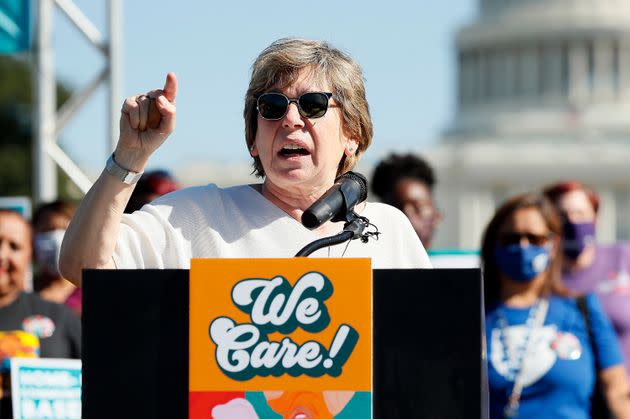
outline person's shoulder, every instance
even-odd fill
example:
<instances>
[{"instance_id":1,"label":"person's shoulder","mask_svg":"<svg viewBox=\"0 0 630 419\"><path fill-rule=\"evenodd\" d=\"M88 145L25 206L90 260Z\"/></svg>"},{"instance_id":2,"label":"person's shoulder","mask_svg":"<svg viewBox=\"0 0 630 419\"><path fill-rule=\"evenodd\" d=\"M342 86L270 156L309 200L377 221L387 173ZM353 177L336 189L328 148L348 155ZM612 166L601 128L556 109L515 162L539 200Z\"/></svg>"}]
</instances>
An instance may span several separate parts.
<instances>
[{"instance_id":1,"label":"person's shoulder","mask_svg":"<svg viewBox=\"0 0 630 419\"><path fill-rule=\"evenodd\" d=\"M619 241L619 242L608 244L597 244L597 252L604 254L615 254L630 255L630 242L626 241Z\"/></svg>"},{"instance_id":2,"label":"person's shoulder","mask_svg":"<svg viewBox=\"0 0 630 419\"><path fill-rule=\"evenodd\" d=\"M619 273L626 272L630 269L630 242L626 241L622 241L610 244L597 244L595 257L599 269L606 269L612 272L615 271ZM605 278L601 280L605 282Z\"/></svg>"},{"instance_id":3,"label":"person's shoulder","mask_svg":"<svg viewBox=\"0 0 630 419\"><path fill-rule=\"evenodd\" d=\"M366 206L364 212L365 216L369 218L370 215L374 216L383 217L394 217L394 219L407 219L404 213L398 209L388 204L380 202L366 202Z\"/></svg>"},{"instance_id":4,"label":"person's shoulder","mask_svg":"<svg viewBox=\"0 0 630 419\"><path fill-rule=\"evenodd\" d=\"M211 183L210 184L185 187L161 196L150 204L155 206L160 205L173 205L182 202L198 200L208 196L213 196L223 194L224 190L215 184Z\"/></svg>"},{"instance_id":5,"label":"person's shoulder","mask_svg":"<svg viewBox=\"0 0 630 419\"><path fill-rule=\"evenodd\" d=\"M33 292L22 292L19 297L19 301L20 300L25 303L37 306L46 306L50 305L54 306L56 303L45 300L38 294Z\"/></svg>"},{"instance_id":6,"label":"person's shoulder","mask_svg":"<svg viewBox=\"0 0 630 419\"><path fill-rule=\"evenodd\" d=\"M194 213L199 212L204 213L209 210L215 209L223 205L224 201L230 201L235 196L239 194L244 194L250 187L246 185L241 185L224 188L220 187L212 183L204 185L186 187L159 197L141 209L149 212L156 211L164 216L168 216L174 212L178 214L185 213Z\"/></svg>"},{"instance_id":7,"label":"person's shoulder","mask_svg":"<svg viewBox=\"0 0 630 419\"><path fill-rule=\"evenodd\" d=\"M496 301L485 305L485 315L487 319L490 318L494 317L497 311L501 308L502 304L503 303L499 302Z\"/></svg>"},{"instance_id":8,"label":"person's shoulder","mask_svg":"<svg viewBox=\"0 0 630 419\"><path fill-rule=\"evenodd\" d=\"M208 216L217 217L230 214L251 204L259 194L251 185L239 185L227 187L221 187L211 183L203 186L194 186L181 189L160 197L151 203L143 207L142 211L146 212L163 219L176 220L206 219Z\"/></svg>"},{"instance_id":9,"label":"person's shoulder","mask_svg":"<svg viewBox=\"0 0 630 419\"><path fill-rule=\"evenodd\" d=\"M44 299L36 293L27 292L23 292L20 297L26 305L28 305L33 314L40 314L56 318L64 316L75 316L71 309L63 304L50 301Z\"/></svg>"},{"instance_id":10,"label":"person's shoulder","mask_svg":"<svg viewBox=\"0 0 630 419\"><path fill-rule=\"evenodd\" d=\"M582 299L583 297L586 302L586 304L590 313L594 311L599 312L604 312L603 307L599 298L597 294L593 292L589 293L583 294Z\"/></svg>"},{"instance_id":11,"label":"person's shoulder","mask_svg":"<svg viewBox=\"0 0 630 419\"><path fill-rule=\"evenodd\" d=\"M630 242L626 241L621 241L611 245L611 247L616 248L618 252L625 256L630 257Z\"/></svg>"},{"instance_id":12,"label":"person's shoulder","mask_svg":"<svg viewBox=\"0 0 630 419\"><path fill-rule=\"evenodd\" d=\"M567 296L555 295L550 298L550 304L554 304L560 307L570 310L581 310L578 304L580 300L584 300L588 312L595 311L602 311L602 307L598 296L594 293L586 293L579 295L571 296Z\"/></svg>"},{"instance_id":13,"label":"person's shoulder","mask_svg":"<svg viewBox=\"0 0 630 419\"><path fill-rule=\"evenodd\" d=\"M398 209L390 205L378 202L368 202L364 211L360 214L366 217L382 231L398 232L398 234L401 234L419 242L419 239L414 231L410 221L404 213Z\"/></svg>"},{"instance_id":14,"label":"person's shoulder","mask_svg":"<svg viewBox=\"0 0 630 419\"><path fill-rule=\"evenodd\" d=\"M576 296L552 295L549 299L549 303L550 307L555 307L563 309L573 310L577 309L577 300L582 297Z\"/></svg>"}]
</instances>

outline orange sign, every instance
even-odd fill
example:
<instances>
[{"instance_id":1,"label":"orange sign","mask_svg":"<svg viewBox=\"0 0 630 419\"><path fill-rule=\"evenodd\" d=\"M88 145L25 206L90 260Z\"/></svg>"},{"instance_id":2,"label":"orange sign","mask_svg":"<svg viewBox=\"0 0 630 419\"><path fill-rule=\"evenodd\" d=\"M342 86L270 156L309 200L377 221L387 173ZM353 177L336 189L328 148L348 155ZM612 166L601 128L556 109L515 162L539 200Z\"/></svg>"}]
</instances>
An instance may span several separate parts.
<instances>
[{"instance_id":1,"label":"orange sign","mask_svg":"<svg viewBox=\"0 0 630 419\"><path fill-rule=\"evenodd\" d=\"M189 392L298 391L320 391L343 390L370 392L372 377L371 306L372 284L370 259L293 258L289 259L192 259L190 273L190 361Z\"/></svg>"}]
</instances>

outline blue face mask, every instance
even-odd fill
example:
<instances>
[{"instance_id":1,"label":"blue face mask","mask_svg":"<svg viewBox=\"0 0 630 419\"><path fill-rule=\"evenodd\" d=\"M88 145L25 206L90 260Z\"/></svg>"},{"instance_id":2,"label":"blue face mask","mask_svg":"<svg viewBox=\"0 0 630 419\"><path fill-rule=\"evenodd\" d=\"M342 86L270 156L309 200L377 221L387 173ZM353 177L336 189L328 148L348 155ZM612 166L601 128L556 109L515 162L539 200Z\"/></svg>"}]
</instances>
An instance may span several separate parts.
<instances>
[{"instance_id":1,"label":"blue face mask","mask_svg":"<svg viewBox=\"0 0 630 419\"><path fill-rule=\"evenodd\" d=\"M539 274L545 270L549 264L549 249L545 246L529 245L523 248L518 243L505 246L496 246L495 253L496 262L500 270L511 279L518 282L529 282Z\"/></svg>"}]
</instances>

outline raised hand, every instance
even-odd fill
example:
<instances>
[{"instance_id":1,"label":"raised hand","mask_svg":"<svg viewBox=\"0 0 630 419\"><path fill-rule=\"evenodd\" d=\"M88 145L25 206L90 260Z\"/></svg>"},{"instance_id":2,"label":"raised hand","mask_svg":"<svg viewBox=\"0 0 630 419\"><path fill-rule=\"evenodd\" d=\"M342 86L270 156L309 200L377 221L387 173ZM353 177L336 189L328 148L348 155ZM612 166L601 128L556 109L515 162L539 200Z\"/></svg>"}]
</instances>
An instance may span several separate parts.
<instances>
[{"instance_id":1,"label":"raised hand","mask_svg":"<svg viewBox=\"0 0 630 419\"><path fill-rule=\"evenodd\" d=\"M153 90L145 94L128 97L124 102L121 110L120 127L120 135L115 154L115 160L120 166L133 171L143 171L150 156L167 138L173 131L175 127L176 113L175 100L177 93L177 80L174 73L167 73L164 89Z\"/></svg>"}]
</instances>

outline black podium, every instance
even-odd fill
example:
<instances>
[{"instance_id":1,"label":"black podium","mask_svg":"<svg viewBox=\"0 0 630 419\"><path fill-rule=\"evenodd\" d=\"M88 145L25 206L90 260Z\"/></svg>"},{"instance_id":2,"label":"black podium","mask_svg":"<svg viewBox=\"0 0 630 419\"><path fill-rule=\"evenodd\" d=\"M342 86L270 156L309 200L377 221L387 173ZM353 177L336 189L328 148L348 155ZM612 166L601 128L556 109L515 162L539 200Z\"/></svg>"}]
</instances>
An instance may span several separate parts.
<instances>
[{"instance_id":1,"label":"black podium","mask_svg":"<svg viewBox=\"0 0 630 419\"><path fill-rule=\"evenodd\" d=\"M482 348L484 335L481 274L479 269L437 269L433 270L373 270L373 381L372 394L374 418L485 418L487 414L487 385ZM88 270L84 272L83 351L83 417L93 419L118 417L123 418L188 418L188 329L189 291L188 270Z\"/></svg>"}]
</instances>

